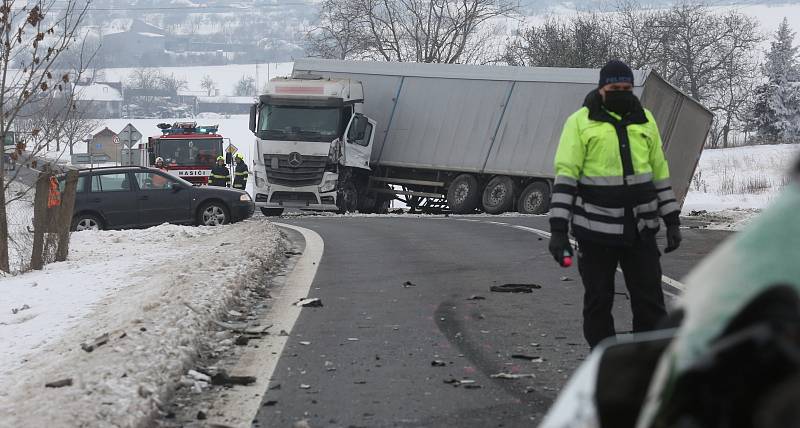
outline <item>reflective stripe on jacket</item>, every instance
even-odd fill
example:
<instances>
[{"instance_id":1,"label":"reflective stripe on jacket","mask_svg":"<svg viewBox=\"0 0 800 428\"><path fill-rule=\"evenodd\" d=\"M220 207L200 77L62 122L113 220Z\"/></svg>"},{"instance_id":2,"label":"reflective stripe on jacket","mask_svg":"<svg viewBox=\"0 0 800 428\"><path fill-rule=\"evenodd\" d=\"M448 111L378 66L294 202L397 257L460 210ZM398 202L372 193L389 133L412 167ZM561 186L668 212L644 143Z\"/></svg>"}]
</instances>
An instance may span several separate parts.
<instances>
[{"instance_id":1,"label":"reflective stripe on jacket","mask_svg":"<svg viewBox=\"0 0 800 428\"><path fill-rule=\"evenodd\" d=\"M660 215L667 224L678 224L679 207L670 184L668 166L665 159L660 136L654 117L637 102L635 110L623 118L604 109L599 93L595 90L587 96L584 106L568 118L564 126L555 158L555 176L550 215L551 230L565 232L571 219L573 232L576 238L617 245L632 243L637 231L648 229L658 231Z\"/></svg>"},{"instance_id":2,"label":"reflective stripe on jacket","mask_svg":"<svg viewBox=\"0 0 800 428\"><path fill-rule=\"evenodd\" d=\"M213 186L226 187L230 184L230 172L226 166L215 165L212 169L209 179L209 185Z\"/></svg>"},{"instance_id":3,"label":"reflective stripe on jacket","mask_svg":"<svg viewBox=\"0 0 800 428\"><path fill-rule=\"evenodd\" d=\"M237 162L235 169L233 185L234 188L243 189L246 187L246 183L248 175L248 168L245 162Z\"/></svg>"}]
</instances>

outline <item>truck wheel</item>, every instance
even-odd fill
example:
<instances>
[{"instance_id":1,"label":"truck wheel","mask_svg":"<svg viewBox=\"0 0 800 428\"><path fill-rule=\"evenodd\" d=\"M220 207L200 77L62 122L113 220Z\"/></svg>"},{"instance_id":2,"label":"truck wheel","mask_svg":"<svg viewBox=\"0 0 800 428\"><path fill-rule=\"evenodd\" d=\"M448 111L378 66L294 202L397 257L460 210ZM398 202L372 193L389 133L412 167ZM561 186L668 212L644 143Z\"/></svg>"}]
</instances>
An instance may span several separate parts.
<instances>
[{"instance_id":1,"label":"truck wheel","mask_svg":"<svg viewBox=\"0 0 800 428\"><path fill-rule=\"evenodd\" d=\"M492 178L485 188L482 197L482 204L485 212L491 214L500 214L507 211L512 208L514 200L515 188L515 183L511 178L504 176L500 176Z\"/></svg>"},{"instance_id":2,"label":"truck wheel","mask_svg":"<svg viewBox=\"0 0 800 428\"><path fill-rule=\"evenodd\" d=\"M449 185L446 196L448 205L451 211L456 214L468 214L474 212L480 203L480 192L478 182L474 176L467 174L461 174L454 179Z\"/></svg>"},{"instance_id":3,"label":"truck wheel","mask_svg":"<svg viewBox=\"0 0 800 428\"><path fill-rule=\"evenodd\" d=\"M202 205L198 211L198 217L197 222L199 225L210 226L224 225L230 223L230 215L226 206L219 202L208 202Z\"/></svg>"},{"instance_id":4,"label":"truck wheel","mask_svg":"<svg viewBox=\"0 0 800 428\"><path fill-rule=\"evenodd\" d=\"M338 214L344 214L350 212L356 212L358 205L358 192L355 186L352 182L349 181L342 184L342 186L337 193L337 198Z\"/></svg>"},{"instance_id":5,"label":"truck wheel","mask_svg":"<svg viewBox=\"0 0 800 428\"><path fill-rule=\"evenodd\" d=\"M519 213L526 214L544 214L549 210L550 198L550 189L546 182L536 181L531 183L524 189L519 198L517 204L517 209Z\"/></svg>"},{"instance_id":6,"label":"truck wheel","mask_svg":"<svg viewBox=\"0 0 800 428\"><path fill-rule=\"evenodd\" d=\"M283 208L269 208L261 207L260 209L263 215L269 217L277 216L281 216L283 214L284 210Z\"/></svg>"},{"instance_id":7,"label":"truck wheel","mask_svg":"<svg viewBox=\"0 0 800 428\"><path fill-rule=\"evenodd\" d=\"M103 226L102 222L97 216L90 214L81 214L73 218L71 230L73 231L94 230L102 230Z\"/></svg>"}]
</instances>

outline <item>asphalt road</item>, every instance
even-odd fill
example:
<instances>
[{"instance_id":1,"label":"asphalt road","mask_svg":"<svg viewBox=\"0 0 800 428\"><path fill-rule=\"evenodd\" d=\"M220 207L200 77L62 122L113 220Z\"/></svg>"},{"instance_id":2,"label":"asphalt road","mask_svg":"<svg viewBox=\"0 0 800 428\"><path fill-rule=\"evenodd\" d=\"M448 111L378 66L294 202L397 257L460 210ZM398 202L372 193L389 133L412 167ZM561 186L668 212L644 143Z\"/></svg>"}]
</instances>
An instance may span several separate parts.
<instances>
[{"instance_id":1,"label":"asphalt road","mask_svg":"<svg viewBox=\"0 0 800 428\"><path fill-rule=\"evenodd\" d=\"M311 427L390 426L415 426L502 427L531 426L538 422L568 378L589 352L581 333L582 288L576 268L558 268L547 251L547 240L518 226L548 230L546 217L300 217L280 220L319 232L325 243L324 254L309 297L321 297L324 307L303 309L281 356L254 427L285 427L305 418ZM665 275L679 280L728 233L684 228L684 244L680 250L662 258ZM614 316L619 332L630 331L630 314L620 274ZM491 286L509 283L535 284L542 287L525 294L489 292ZM536 376L522 379L494 379L491 375L503 372ZM667 293L678 294L679 290L666 286ZM433 366L432 361L442 362L444 366ZM518 354L532 358L526 359L512 357Z\"/></svg>"}]
</instances>

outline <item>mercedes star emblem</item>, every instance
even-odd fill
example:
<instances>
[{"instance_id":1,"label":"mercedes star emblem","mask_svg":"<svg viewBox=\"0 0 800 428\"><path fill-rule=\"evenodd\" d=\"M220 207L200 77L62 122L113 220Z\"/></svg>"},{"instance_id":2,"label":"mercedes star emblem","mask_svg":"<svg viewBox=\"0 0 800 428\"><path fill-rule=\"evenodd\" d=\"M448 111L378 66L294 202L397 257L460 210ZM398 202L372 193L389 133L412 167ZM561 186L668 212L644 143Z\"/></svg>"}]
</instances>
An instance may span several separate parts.
<instances>
[{"instance_id":1,"label":"mercedes star emblem","mask_svg":"<svg viewBox=\"0 0 800 428\"><path fill-rule=\"evenodd\" d=\"M290 166L295 168L300 166L303 162L301 154L297 152L293 152L289 154L289 159L288 161Z\"/></svg>"}]
</instances>

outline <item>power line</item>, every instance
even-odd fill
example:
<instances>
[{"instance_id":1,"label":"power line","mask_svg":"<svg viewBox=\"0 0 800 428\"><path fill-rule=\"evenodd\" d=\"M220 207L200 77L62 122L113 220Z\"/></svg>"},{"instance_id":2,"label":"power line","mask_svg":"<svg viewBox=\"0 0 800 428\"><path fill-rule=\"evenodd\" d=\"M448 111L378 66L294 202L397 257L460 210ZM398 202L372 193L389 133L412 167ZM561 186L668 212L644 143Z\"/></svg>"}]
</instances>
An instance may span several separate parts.
<instances>
[{"instance_id":1,"label":"power line","mask_svg":"<svg viewBox=\"0 0 800 428\"><path fill-rule=\"evenodd\" d=\"M315 6L316 4L312 2L297 1L299 2L287 2L279 4L264 4L256 6L204 6L198 7L176 6L154 7L95 7L89 6L86 11L129 11L146 12L169 11L182 11L186 13L202 13L218 11L238 11L253 10L265 8L277 8L291 6ZM84 8L78 4L71 8L61 7L51 7L47 9L52 11L81 10Z\"/></svg>"}]
</instances>

